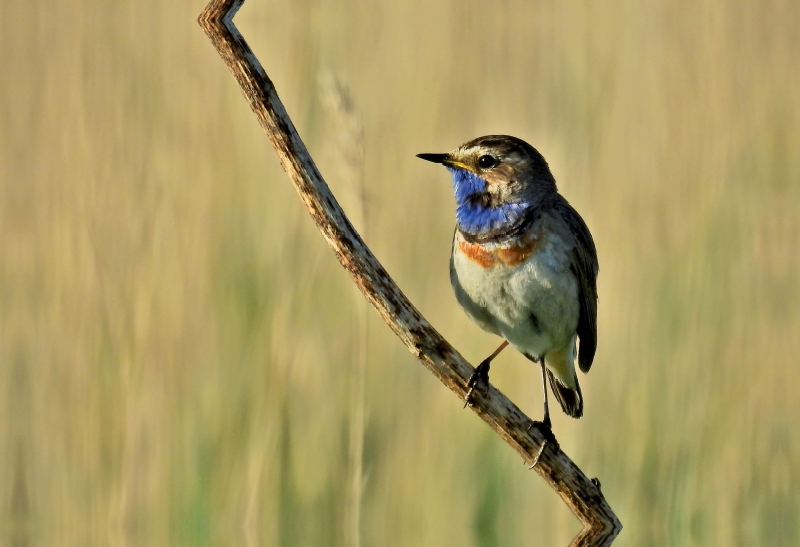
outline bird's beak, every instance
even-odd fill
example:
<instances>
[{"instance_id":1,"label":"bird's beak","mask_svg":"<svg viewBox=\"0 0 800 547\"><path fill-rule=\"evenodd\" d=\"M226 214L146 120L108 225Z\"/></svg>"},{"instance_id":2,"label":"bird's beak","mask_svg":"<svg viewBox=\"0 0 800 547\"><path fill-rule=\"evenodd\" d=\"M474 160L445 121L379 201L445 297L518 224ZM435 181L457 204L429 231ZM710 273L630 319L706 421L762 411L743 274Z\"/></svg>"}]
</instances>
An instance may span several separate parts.
<instances>
[{"instance_id":1,"label":"bird's beak","mask_svg":"<svg viewBox=\"0 0 800 547\"><path fill-rule=\"evenodd\" d=\"M417 155L418 158L435 163L442 164L449 167L456 167L466 169L470 169L467 165L459 161L452 159L448 153L422 153Z\"/></svg>"},{"instance_id":2,"label":"bird's beak","mask_svg":"<svg viewBox=\"0 0 800 547\"><path fill-rule=\"evenodd\" d=\"M449 158L449 154L445 153L421 153L416 156L421 159L435 163L443 164Z\"/></svg>"}]
</instances>

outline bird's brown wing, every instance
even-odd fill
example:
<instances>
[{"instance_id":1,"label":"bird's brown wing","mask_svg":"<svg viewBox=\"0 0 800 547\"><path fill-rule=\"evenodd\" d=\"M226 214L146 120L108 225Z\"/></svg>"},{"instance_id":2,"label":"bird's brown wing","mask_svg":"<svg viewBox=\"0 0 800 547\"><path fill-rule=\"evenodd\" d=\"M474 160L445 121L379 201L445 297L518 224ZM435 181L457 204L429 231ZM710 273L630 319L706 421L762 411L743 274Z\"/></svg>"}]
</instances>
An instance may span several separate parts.
<instances>
[{"instance_id":1,"label":"bird's brown wing","mask_svg":"<svg viewBox=\"0 0 800 547\"><path fill-rule=\"evenodd\" d=\"M589 230L582 218L568 202L562 198L555 208L562 218L566 221L573 236L575 244L572 254L572 260L571 269L578 282L578 293L580 309L577 333L580 340L578 358L580 369L585 373L589 371L593 361L597 345L597 291L596 280L599 269L596 250L593 239Z\"/></svg>"}]
</instances>

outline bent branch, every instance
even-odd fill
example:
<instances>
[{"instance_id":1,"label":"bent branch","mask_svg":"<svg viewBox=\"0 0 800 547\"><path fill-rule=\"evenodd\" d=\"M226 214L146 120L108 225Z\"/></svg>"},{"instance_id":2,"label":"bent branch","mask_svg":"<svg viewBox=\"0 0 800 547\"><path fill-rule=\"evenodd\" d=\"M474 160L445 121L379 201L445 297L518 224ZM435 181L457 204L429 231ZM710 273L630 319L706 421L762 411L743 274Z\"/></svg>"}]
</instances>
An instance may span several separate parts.
<instances>
[{"instance_id":1,"label":"bent branch","mask_svg":"<svg viewBox=\"0 0 800 547\"><path fill-rule=\"evenodd\" d=\"M237 81L276 151L283 168L289 175L313 219L341 263L384 320L408 348L438 379L463 400L467 391L467 382L474 369L426 320L402 292L356 232L323 179L279 98L272 82L232 21L244 0L211 0L199 17L198 21ZM553 441L548 442L533 422L499 391L490 386L487 392L473 397L473 410L528 463L535 464L534 469L559 495L585 527L570 545L575 546L609 546L623 527L605 500L596 480L590 480Z\"/></svg>"}]
</instances>

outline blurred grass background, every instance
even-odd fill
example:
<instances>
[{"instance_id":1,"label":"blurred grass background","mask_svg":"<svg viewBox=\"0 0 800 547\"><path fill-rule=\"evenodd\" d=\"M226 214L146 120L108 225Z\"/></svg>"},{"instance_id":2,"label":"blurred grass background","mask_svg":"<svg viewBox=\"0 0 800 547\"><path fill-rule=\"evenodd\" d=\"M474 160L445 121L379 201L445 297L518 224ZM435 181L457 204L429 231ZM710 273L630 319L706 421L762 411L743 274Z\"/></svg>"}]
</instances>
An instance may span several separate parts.
<instances>
[{"instance_id":1,"label":"blurred grass background","mask_svg":"<svg viewBox=\"0 0 800 547\"><path fill-rule=\"evenodd\" d=\"M564 505L490 430L420 366L361 299L307 215L238 88L195 21L203 2L34 1L6 3L0 13L0 387L0 544L12 546L566 545L580 527ZM562 192L583 215L595 236L601 262L599 351L584 385L586 416L578 422L556 412L554 426L563 447L589 476L596 476L625 527L615 545L799 545L800 541L800 367L800 103L800 4L793 1L556 2L249 0L235 20L267 70L327 180L390 273L431 322L473 363L485 357L498 343L469 322L450 293L447 264L455 212L447 173L414 158L414 153L446 151L480 134L507 133L527 139L547 157ZM509 351L494 366L492 380L535 419L541 411L538 371Z\"/></svg>"}]
</instances>

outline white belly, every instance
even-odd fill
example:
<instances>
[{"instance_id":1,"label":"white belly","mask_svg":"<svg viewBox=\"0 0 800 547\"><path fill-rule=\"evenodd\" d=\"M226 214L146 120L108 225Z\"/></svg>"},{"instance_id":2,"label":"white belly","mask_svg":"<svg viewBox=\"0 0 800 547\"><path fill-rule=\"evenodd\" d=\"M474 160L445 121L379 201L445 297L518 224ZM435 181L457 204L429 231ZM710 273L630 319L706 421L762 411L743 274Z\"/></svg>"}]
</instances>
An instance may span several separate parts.
<instances>
[{"instance_id":1,"label":"white belly","mask_svg":"<svg viewBox=\"0 0 800 547\"><path fill-rule=\"evenodd\" d=\"M577 282L570 268L571 242L564 241L557 235L550 234L531 257L521 263L510 267L500 262L487 268L472 260L460 251L458 243L461 236L457 234L452 256L451 279L457 298L467 313L484 329L504 337L519 351L535 358L543 355L553 349L565 348L574 339L579 315Z\"/></svg>"}]
</instances>

